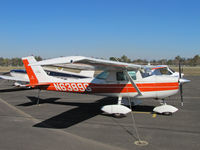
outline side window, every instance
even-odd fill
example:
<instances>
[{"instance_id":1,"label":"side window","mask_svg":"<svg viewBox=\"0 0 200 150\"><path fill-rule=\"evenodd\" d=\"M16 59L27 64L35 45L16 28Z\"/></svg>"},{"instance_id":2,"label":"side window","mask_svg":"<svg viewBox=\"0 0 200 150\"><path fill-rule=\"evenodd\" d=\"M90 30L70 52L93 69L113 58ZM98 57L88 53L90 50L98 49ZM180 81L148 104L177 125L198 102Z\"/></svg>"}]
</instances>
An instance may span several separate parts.
<instances>
[{"instance_id":1,"label":"side window","mask_svg":"<svg viewBox=\"0 0 200 150\"><path fill-rule=\"evenodd\" d=\"M125 76L123 72L116 72L117 81L125 81L126 80Z\"/></svg>"},{"instance_id":2,"label":"side window","mask_svg":"<svg viewBox=\"0 0 200 150\"><path fill-rule=\"evenodd\" d=\"M134 81L135 79L136 81L136 72L134 71L128 71L128 73Z\"/></svg>"},{"instance_id":3,"label":"side window","mask_svg":"<svg viewBox=\"0 0 200 150\"><path fill-rule=\"evenodd\" d=\"M109 73L105 71L103 72L96 76L98 77L95 78L100 79L106 79L108 77Z\"/></svg>"},{"instance_id":4,"label":"side window","mask_svg":"<svg viewBox=\"0 0 200 150\"><path fill-rule=\"evenodd\" d=\"M116 73L117 79L117 81L126 81L127 79L123 72L118 72ZM128 73L134 81L135 79L136 81L136 72L134 71L128 71Z\"/></svg>"},{"instance_id":5,"label":"side window","mask_svg":"<svg viewBox=\"0 0 200 150\"><path fill-rule=\"evenodd\" d=\"M160 71L162 75L170 75L173 74L169 72L167 68L161 68Z\"/></svg>"}]
</instances>

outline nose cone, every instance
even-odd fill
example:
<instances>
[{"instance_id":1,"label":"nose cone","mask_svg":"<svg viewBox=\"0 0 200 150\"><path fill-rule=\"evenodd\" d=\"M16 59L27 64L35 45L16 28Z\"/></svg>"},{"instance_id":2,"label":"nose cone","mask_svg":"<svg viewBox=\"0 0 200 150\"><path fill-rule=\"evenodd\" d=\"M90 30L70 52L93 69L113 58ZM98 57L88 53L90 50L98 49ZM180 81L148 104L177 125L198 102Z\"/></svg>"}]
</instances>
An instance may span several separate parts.
<instances>
[{"instance_id":1,"label":"nose cone","mask_svg":"<svg viewBox=\"0 0 200 150\"><path fill-rule=\"evenodd\" d=\"M183 83L187 83L191 81L183 78L182 78L178 80L180 81L179 82L183 84Z\"/></svg>"}]
</instances>

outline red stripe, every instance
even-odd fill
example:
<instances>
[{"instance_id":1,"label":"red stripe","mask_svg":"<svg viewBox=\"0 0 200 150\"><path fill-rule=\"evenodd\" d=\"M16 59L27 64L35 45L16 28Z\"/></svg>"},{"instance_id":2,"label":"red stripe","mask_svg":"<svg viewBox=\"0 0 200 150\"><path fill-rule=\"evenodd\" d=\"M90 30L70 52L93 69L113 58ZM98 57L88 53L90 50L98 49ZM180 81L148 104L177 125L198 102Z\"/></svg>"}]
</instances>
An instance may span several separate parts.
<instances>
[{"instance_id":1,"label":"red stripe","mask_svg":"<svg viewBox=\"0 0 200 150\"><path fill-rule=\"evenodd\" d=\"M122 93L133 92L137 92L135 88L131 85L133 84L98 84L88 83L89 87L93 90L91 91L85 91L81 90L76 91L74 90L70 91L66 90L67 92L71 92L88 93ZM137 85L140 91L143 92L150 92L161 91L176 90L180 87L179 86L178 82L173 82L175 83L138 83ZM52 82L51 85L46 89L49 90L56 90ZM72 84L79 84L81 83L69 83ZM81 84L86 84L87 83L83 83ZM61 83L57 83L58 85ZM62 84L63 86L63 83Z\"/></svg>"},{"instance_id":2,"label":"red stripe","mask_svg":"<svg viewBox=\"0 0 200 150\"><path fill-rule=\"evenodd\" d=\"M152 70L160 69L163 68L167 68L165 67L155 67L157 68L152 68Z\"/></svg>"},{"instance_id":3,"label":"red stripe","mask_svg":"<svg viewBox=\"0 0 200 150\"><path fill-rule=\"evenodd\" d=\"M23 63L25 67L27 73L30 81L30 85L33 84L37 84L38 82L38 80L36 76L31 67L32 66L28 66L29 64L28 60L26 58L24 61L23 59Z\"/></svg>"}]
</instances>

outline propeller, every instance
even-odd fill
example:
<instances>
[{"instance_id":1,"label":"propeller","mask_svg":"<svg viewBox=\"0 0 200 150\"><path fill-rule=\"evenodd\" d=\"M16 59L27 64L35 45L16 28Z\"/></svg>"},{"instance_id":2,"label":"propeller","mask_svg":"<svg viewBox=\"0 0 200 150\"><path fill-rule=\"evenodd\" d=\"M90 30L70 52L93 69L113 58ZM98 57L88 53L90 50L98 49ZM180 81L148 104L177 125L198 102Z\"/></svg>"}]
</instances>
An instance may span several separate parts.
<instances>
[{"instance_id":1,"label":"propeller","mask_svg":"<svg viewBox=\"0 0 200 150\"><path fill-rule=\"evenodd\" d=\"M183 73L182 75L183 68L181 67L181 63L179 60L179 86L181 101L181 106L183 106L183 84L186 83L190 82L191 81L183 78L182 77Z\"/></svg>"},{"instance_id":2,"label":"propeller","mask_svg":"<svg viewBox=\"0 0 200 150\"><path fill-rule=\"evenodd\" d=\"M181 64L179 60L179 87L181 100L181 106L183 106L183 85L180 81L182 77L182 75Z\"/></svg>"},{"instance_id":3,"label":"propeller","mask_svg":"<svg viewBox=\"0 0 200 150\"><path fill-rule=\"evenodd\" d=\"M180 89L180 97L181 97L181 106L183 106L183 83L188 81L186 79L182 79L182 71L184 70L181 68L181 62L179 61L179 86L180 88L179 88ZM189 81L189 80L188 80Z\"/></svg>"}]
</instances>

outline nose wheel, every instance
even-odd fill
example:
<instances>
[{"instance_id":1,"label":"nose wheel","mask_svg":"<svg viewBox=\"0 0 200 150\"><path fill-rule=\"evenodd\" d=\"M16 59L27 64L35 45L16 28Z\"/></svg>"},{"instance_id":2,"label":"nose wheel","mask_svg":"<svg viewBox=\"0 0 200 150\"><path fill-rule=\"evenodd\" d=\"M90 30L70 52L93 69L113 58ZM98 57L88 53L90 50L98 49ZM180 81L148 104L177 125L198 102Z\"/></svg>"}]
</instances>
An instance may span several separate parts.
<instances>
[{"instance_id":1,"label":"nose wheel","mask_svg":"<svg viewBox=\"0 0 200 150\"><path fill-rule=\"evenodd\" d=\"M153 111L160 114L167 115L167 116L171 115L177 111L178 111L178 108L175 107L171 105L166 104L165 100L163 98L163 102L161 106L158 106L153 109Z\"/></svg>"},{"instance_id":2,"label":"nose wheel","mask_svg":"<svg viewBox=\"0 0 200 150\"><path fill-rule=\"evenodd\" d=\"M125 114L116 113L112 115L113 117L118 118L122 118L126 116Z\"/></svg>"}]
</instances>

